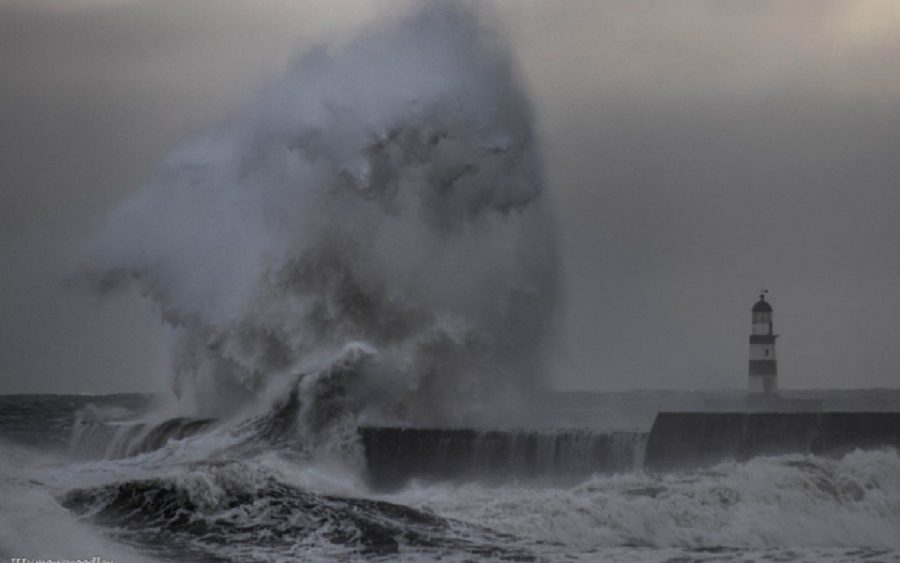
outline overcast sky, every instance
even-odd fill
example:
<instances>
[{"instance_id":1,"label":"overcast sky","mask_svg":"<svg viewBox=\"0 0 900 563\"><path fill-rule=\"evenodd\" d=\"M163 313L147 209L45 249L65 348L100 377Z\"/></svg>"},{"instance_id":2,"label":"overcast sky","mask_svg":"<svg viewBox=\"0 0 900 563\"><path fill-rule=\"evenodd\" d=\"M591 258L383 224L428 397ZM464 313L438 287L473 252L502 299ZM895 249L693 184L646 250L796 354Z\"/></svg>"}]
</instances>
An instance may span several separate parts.
<instances>
[{"instance_id":1,"label":"overcast sky","mask_svg":"<svg viewBox=\"0 0 900 563\"><path fill-rule=\"evenodd\" d=\"M566 319L551 379L559 388L744 388L750 309L760 288L767 287L774 307L782 388L900 387L900 1L693 2L513 2L486 5L497 16L492 22L511 42L536 109L548 170L548 189L556 211L566 287ZM406 3L352 1L229 3L214 1L20 0L0 4L0 392L89 392L162 389L166 380L168 333L140 296L122 295L100 301L67 284L80 247L116 203L153 174L157 164L174 142L235 112L300 53L321 42L346 41L360 25L404 11Z\"/></svg>"}]
</instances>

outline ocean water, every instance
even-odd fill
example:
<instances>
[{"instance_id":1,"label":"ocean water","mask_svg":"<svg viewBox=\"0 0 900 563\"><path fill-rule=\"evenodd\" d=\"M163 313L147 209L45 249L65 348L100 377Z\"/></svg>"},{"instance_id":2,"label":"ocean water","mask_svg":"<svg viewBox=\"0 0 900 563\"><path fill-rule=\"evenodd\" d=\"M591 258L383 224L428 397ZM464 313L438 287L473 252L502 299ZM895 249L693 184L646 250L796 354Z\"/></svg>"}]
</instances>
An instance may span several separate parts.
<instances>
[{"instance_id":1,"label":"ocean water","mask_svg":"<svg viewBox=\"0 0 900 563\"><path fill-rule=\"evenodd\" d=\"M359 560L410 561L900 561L900 457L895 450L856 451L836 460L798 454L725 463L708 469L655 475L640 468L585 474L574 482L499 475L490 478L414 480L387 492L369 483L358 433L352 428L329 428L329 448L311 447L299 421L299 405L289 398L223 422L203 421L190 428L184 419L159 418L152 398L136 395L84 396L34 395L0 397L0 555L9 558L103 558L116 561L355 561ZM629 410L627 393L617 401L623 411Z\"/></svg>"}]
</instances>

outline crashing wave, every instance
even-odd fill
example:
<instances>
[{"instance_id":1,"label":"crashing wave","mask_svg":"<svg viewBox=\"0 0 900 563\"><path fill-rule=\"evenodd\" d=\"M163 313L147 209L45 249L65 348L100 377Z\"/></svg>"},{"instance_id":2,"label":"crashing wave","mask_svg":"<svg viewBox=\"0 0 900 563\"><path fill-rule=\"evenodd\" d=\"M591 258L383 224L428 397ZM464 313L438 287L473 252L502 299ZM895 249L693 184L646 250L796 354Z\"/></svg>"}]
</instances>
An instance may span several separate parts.
<instances>
[{"instance_id":1,"label":"crashing wave","mask_svg":"<svg viewBox=\"0 0 900 563\"><path fill-rule=\"evenodd\" d=\"M328 368L322 364L353 343L372 351L370 360L358 365L352 392L365 400L371 418L433 424L484 421L536 410L522 408L541 386L542 362L557 300L557 270L554 237L531 110L504 43L461 4L429 3L404 20L369 30L346 47L309 52L246 110L221 125L181 143L165 158L157 177L114 211L91 247L86 274L100 292L134 284L154 302L161 316L178 333L174 362L177 393L194 396L199 416L221 416L282 378Z\"/></svg>"},{"instance_id":2,"label":"crashing wave","mask_svg":"<svg viewBox=\"0 0 900 563\"><path fill-rule=\"evenodd\" d=\"M66 508L96 524L110 527L113 538L126 543L140 545L143 552L169 560L174 557L184 561L297 559L312 560L393 557L411 548L420 553L442 554L450 551L467 553L472 557L499 556L505 559L522 559L525 554L503 544L504 535L407 507L383 501L313 494L281 481L273 474L252 464L227 463L219 465L206 465L177 477L120 482L100 487L70 491L60 500ZM254 538L251 543L241 538Z\"/></svg>"}]
</instances>

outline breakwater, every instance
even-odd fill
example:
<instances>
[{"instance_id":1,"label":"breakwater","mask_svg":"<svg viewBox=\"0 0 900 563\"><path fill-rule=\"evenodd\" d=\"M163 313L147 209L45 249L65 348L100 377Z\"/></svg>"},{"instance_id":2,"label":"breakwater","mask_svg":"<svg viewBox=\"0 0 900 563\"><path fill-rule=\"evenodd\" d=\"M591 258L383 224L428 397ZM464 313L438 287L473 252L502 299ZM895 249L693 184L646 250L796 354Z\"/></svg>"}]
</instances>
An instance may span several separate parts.
<instances>
[{"instance_id":1,"label":"breakwater","mask_svg":"<svg viewBox=\"0 0 900 563\"><path fill-rule=\"evenodd\" d=\"M593 474L612 474L642 469L658 472L697 468L729 460L744 461L754 457L799 453L836 457L855 449L900 448L900 412L822 412L798 413L754 412L659 412L650 432L600 432L584 429L524 430L435 429L396 427L360 427L358 431L364 451L369 481L377 489L395 489L412 480L468 480L491 481L530 480L574 483ZM72 456L82 459L126 457L160 448L171 440L179 440L211 428L216 421L178 418L156 424L76 422L70 445Z\"/></svg>"},{"instance_id":2,"label":"breakwater","mask_svg":"<svg viewBox=\"0 0 900 563\"><path fill-rule=\"evenodd\" d=\"M489 480L503 481L519 479L573 482L597 473L612 473L632 471L642 466L647 433L637 432L618 432L602 433L578 429L537 431L529 430L506 430L436 429L383 427L362 427L360 431L365 451L370 481L377 488L393 488L401 486L411 478L430 480Z\"/></svg>"},{"instance_id":3,"label":"breakwater","mask_svg":"<svg viewBox=\"0 0 900 563\"><path fill-rule=\"evenodd\" d=\"M645 462L645 468L655 471L666 471L706 466L728 460L744 461L753 457L791 453L805 453L834 457L855 449L868 449L884 447L900 448L900 412L741 413L685 412L662 412L657 415L648 439Z\"/></svg>"}]
</instances>

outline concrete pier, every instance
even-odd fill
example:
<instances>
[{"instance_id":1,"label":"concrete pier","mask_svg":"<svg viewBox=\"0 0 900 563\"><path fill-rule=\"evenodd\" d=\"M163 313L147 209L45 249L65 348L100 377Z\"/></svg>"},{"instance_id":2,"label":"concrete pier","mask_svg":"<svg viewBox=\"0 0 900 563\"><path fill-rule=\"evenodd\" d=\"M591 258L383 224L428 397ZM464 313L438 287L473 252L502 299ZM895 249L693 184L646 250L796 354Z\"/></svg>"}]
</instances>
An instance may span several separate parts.
<instances>
[{"instance_id":1,"label":"concrete pier","mask_svg":"<svg viewBox=\"0 0 900 563\"><path fill-rule=\"evenodd\" d=\"M786 413L760 412L662 412L657 415L648 440L644 467L655 472L701 467L727 460L744 461L757 456L804 453L826 456L839 456L853 450L886 447L900 448L900 412L826 412Z\"/></svg>"},{"instance_id":2,"label":"concrete pier","mask_svg":"<svg viewBox=\"0 0 900 563\"><path fill-rule=\"evenodd\" d=\"M641 468L647 434L640 432L619 432L603 433L577 429L551 430L494 430L361 427L359 431L364 445L370 483L378 489L398 488L411 479L504 481L521 479L530 480L549 480L565 483L577 482L594 474L626 472Z\"/></svg>"}]
</instances>

